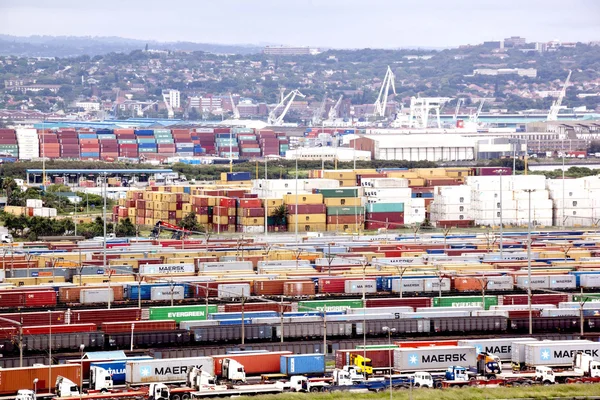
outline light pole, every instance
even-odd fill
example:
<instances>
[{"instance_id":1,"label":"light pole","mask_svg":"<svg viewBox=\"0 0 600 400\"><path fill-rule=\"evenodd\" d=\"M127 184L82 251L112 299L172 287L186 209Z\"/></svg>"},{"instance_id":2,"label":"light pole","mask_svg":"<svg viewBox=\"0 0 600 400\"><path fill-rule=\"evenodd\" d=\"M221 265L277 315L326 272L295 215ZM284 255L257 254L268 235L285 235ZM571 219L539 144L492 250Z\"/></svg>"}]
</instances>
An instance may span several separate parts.
<instances>
[{"instance_id":1,"label":"light pole","mask_svg":"<svg viewBox=\"0 0 600 400\"><path fill-rule=\"evenodd\" d=\"M299 150L301 150L298 148L296 153L295 168L295 222L295 243L298 244L298 158L300 154Z\"/></svg>"},{"instance_id":2,"label":"light pole","mask_svg":"<svg viewBox=\"0 0 600 400\"><path fill-rule=\"evenodd\" d=\"M504 169L498 169L493 172L499 175L499 180L500 190L499 194L500 216L500 252L501 260L503 260L503 215L502 192L503 188L502 183L502 176L505 171Z\"/></svg>"},{"instance_id":3,"label":"light pole","mask_svg":"<svg viewBox=\"0 0 600 400\"><path fill-rule=\"evenodd\" d=\"M265 207L264 222L264 231L265 242L267 241L268 229L268 200L265 200L265 204L264 209ZM267 170L268 166L266 154L265 156L265 188L268 184L268 175Z\"/></svg>"},{"instance_id":4,"label":"light pole","mask_svg":"<svg viewBox=\"0 0 600 400\"><path fill-rule=\"evenodd\" d=\"M383 330L383 331L387 333L388 337L388 344L390 348L388 348L388 363L390 367L389 384L389 388L390 400L392 400L393 396L392 387L392 373L393 367L392 363L391 350L390 351L391 345L391 334L396 332L396 328L390 328L384 325Z\"/></svg>"},{"instance_id":5,"label":"light pole","mask_svg":"<svg viewBox=\"0 0 600 400\"><path fill-rule=\"evenodd\" d=\"M80 350L80 385L79 396L80 400L82 399L83 385L83 351L85 347L85 345L84 344L80 344L79 348Z\"/></svg>"},{"instance_id":6,"label":"light pole","mask_svg":"<svg viewBox=\"0 0 600 400\"><path fill-rule=\"evenodd\" d=\"M34 400L37 396L37 384L39 380L40 379L36 378L33 380L34 390Z\"/></svg>"},{"instance_id":7,"label":"light pole","mask_svg":"<svg viewBox=\"0 0 600 400\"><path fill-rule=\"evenodd\" d=\"M104 187L103 205L103 265L105 269L107 266L107 220L106 222L107 216L106 210L107 204L107 177L105 171L104 176L104 182L103 189ZM108 309L112 308L111 307L110 296L109 292L108 303ZM109 291L110 293L110 271L109 273L109 278L108 283Z\"/></svg>"},{"instance_id":8,"label":"light pole","mask_svg":"<svg viewBox=\"0 0 600 400\"><path fill-rule=\"evenodd\" d=\"M536 191L533 189L524 189L528 194L528 223L527 246L527 259L528 281L528 286L527 290L528 292L528 300L529 322L529 334L532 335L532 301L531 278L531 193Z\"/></svg>"}]
</instances>

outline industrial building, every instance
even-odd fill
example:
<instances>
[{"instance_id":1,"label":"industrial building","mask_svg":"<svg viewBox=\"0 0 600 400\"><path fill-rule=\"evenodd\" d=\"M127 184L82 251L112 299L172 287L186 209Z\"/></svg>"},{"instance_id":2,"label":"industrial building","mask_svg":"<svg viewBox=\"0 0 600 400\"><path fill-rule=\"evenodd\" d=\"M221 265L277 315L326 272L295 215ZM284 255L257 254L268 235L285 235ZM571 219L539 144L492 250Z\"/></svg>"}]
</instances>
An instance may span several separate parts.
<instances>
[{"instance_id":1,"label":"industrial building","mask_svg":"<svg viewBox=\"0 0 600 400\"><path fill-rule=\"evenodd\" d=\"M367 151L350 148L320 147L314 147L310 148L300 148L292 150L288 150L286 153L286 159L295 160L295 159L302 160L332 161L336 160L342 162L346 162L355 160L360 161L368 161L372 160L372 155L370 151Z\"/></svg>"}]
</instances>

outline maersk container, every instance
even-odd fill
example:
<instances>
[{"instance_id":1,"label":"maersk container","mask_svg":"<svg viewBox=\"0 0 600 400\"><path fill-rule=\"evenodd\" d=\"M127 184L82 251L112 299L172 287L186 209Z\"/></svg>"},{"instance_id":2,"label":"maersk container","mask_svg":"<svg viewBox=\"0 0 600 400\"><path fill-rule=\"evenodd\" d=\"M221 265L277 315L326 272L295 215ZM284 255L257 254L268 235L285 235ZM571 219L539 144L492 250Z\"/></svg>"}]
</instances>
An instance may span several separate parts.
<instances>
[{"instance_id":1,"label":"maersk container","mask_svg":"<svg viewBox=\"0 0 600 400\"><path fill-rule=\"evenodd\" d=\"M578 351L582 351L592 357L594 361L600 361L600 343L588 341L543 341L536 343L529 343L524 345L525 359L525 365L530 367L543 366L572 366L573 360L575 355Z\"/></svg>"},{"instance_id":2,"label":"maersk container","mask_svg":"<svg viewBox=\"0 0 600 400\"><path fill-rule=\"evenodd\" d=\"M409 279L403 278L405 279L393 279L391 287L392 292L397 293L401 292L405 293L414 292L424 292L424 279Z\"/></svg>"},{"instance_id":3,"label":"maersk container","mask_svg":"<svg viewBox=\"0 0 600 400\"><path fill-rule=\"evenodd\" d=\"M538 339L527 337L521 337L519 338L504 338L482 339L467 339L458 341L458 346L470 346L475 347L477 353L486 352L498 356L503 361L510 361L512 356L512 346L513 342L534 342Z\"/></svg>"},{"instance_id":4,"label":"maersk container","mask_svg":"<svg viewBox=\"0 0 600 400\"><path fill-rule=\"evenodd\" d=\"M141 285L135 284L130 284L126 286L126 297L130 300L138 300L138 295L141 300L151 300L151 294L152 288L157 287L169 287L176 286L184 288L185 298L189 297L189 285L182 283L178 283L174 285L167 283L158 283L148 284L142 283Z\"/></svg>"},{"instance_id":5,"label":"maersk container","mask_svg":"<svg viewBox=\"0 0 600 400\"><path fill-rule=\"evenodd\" d=\"M298 301L298 311L302 312L303 311L325 310L328 311L342 311L346 310L350 308L361 308L364 306L362 300L312 300L308 301Z\"/></svg>"},{"instance_id":6,"label":"maersk container","mask_svg":"<svg viewBox=\"0 0 600 400\"><path fill-rule=\"evenodd\" d=\"M103 288L97 289L82 289L80 292L80 302L83 304L104 303L108 303L109 300L114 302L114 293L113 289Z\"/></svg>"},{"instance_id":7,"label":"maersk container","mask_svg":"<svg viewBox=\"0 0 600 400\"><path fill-rule=\"evenodd\" d=\"M182 321L207 320L207 315L218 312L218 306L214 305L190 305L186 306L162 307L149 307L149 320L174 320L178 323Z\"/></svg>"},{"instance_id":8,"label":"maersk container","mask_svg":"<svg viewBox=\"0 0 600 400\"><path fill-rule=\"evenodd\" d=\"M323 375L325 372L325 358L323 354L295 354L291 355L283 355L280 359L280 373L290 376L293 375Z\"/></svg>"},{"instance_id":9,"label":"maersk container","mask_svg":"<svg viewBox=\"0 0 600 400\"><path fill-rule=\"evenodd\" d=\"M139 266L139 274L142 275L165 275L165 276L177 274L195 274L195 269L194 264L146 264Z\"/></svg>"},{"instance_id":10,"label":"maersk container","mask_svg":"<svg viewBox=\"0 0 600 400\"><path fill-rule=\"evenodd\" d=\"M549 275L549 285L550 289L576 289L576 277L572 275L555 275L557 276Z\"/></svg>"},{"instance_id":11,"label":"maersk container","mask_svg":"<svg viewBox=\"0 0 600 400\"><path fill-rule=\"evenodd\" d=\"M579 282L580 287L585 288L600 288L600 274L584 274L586 275L581 275L576 277L576 278L580 283Z\"/></svg>"},{"instance_id":12,"label":"maersk container","mask_svg":"<svg viewBox=\"0 0 600 400\"><path fill-rule=\"evenodd\" d=\"M360 279L353 280L346 280L344 284L345 286L345 293L377 293L377 283L375 279L365 279L364 281Z\"/></svg>"},{"instance_id":13,"label":"maersk container","mask_svg":"<svg viewBox=\"0 0 600 400\"><path fill-rule=\"evenodd\" d=\"M444 278L440 279L436 277L437 278L427 278L423 279L423 290L426 292L439 292L441 287L441 292L446 292L450 291L451 287L451 282L450 278Z\"/></svg>"},{"instance_id":14,"label":"maersk container","mask_svg":"<svg viewBox=\"0 0 600 400\"><path fill-rule=\"evenodd\" d=\"M214 376L214 366L212 357L188 357L186 358L158 359L128 361L126 365L126 384L132 385L136 385L156 382L169 383L185 382L189 371L194 367L196 367Z\"/></svg>"},{"instance_id":15,"label":"maersk container","mask_svg":"<svg viewBox=\"0 0 600 400\"><path fill-rule=\"evenodd\" d=\"M525 353L524 349L526 344L540 342L536 339L532 339L530 340L522 340L512 342L511 347L511 364L520 366L524 365L525 359Z\"/></svg>"},{"instance_id":16,"label":"maersk container","mask_svg":"<svg viewBox=\"0 0 600 400\"><path fill-rule=\"evenodd\" d=\"M246 297L250 296L250 283L242 283L240 284L219 284L217 287L217 296L219 299L230 298L239 298Z\"/></svg>"},{"instance_id":17,"label":"maersk container","mask_svg":"<svg viewBox=\"0 0 600 400\"><path fill-rule=\"evenodd\" d=\"M433 307L453 307L476 306L483 306L487 310L492 306L498 305L498 300L497 296L485 296L485 300L480 296L455 296L451 297L437 297L433 298Z\"/></svg>"},{"instance_id":18,"label":"maersk container","mask_svg":"<svg viewBox=\"0 0 600 400\"><path fill-rule=\"evenodd\" d=\"M394 370L401 373L405 372L420 371L444 371L450 366L457 365L467 368L476 366L477 360L477 353L475 348L470 346L436 346L434 347L410 348L403 348L395 349L393 354L394 364Z\"/></svg>"},{"instance_id":19,"label":"maersk container","mask_svg":"<svg viewBox=\"0 0 600 400\"><path fill-rule=\"evenodd\" d=\"M102 361L94 362L90 363L90 367L99 367L104 369L110 374L115 385L121 385L125 384L126 380L126 367L127 361L151 360L153 358L149 356L140 356L138 357L131 357L126 359L118 360L106 361Z\"/></svg>"},{"instance_id":20,"label":"maersk container","mask_svg":"<svg viewBox=\"0 0 600 400\"><path fill-rule=\"evenodd\" d=\"M530 284L528 276L518 276L516 279L516 286L523 288L527 288L531 287L532 290L539 289L550 289L550 276L532 276Z\"/></svg>"},{"instance_id":21,"label":"maersk container","mask_svg":"<svg viewBox=\"0 0 600 400\"><path fill-rule=\"evenodd\" d=\"M167 286L165 287L155 287L151 288L151 300L161 301L162 300L184 300L184 290L183 286L175 286L171 287Z\"/></svg>"},{"instance_id":22,"label":"maersk container","mask_svg":"<svg viewBox=\"0 0 600 400\"><path fill-rule=\"evenodd\" d=\"M253 271L253 265L251 261L240 261L238 262L205 262L199 263L199 272L213 272L236 271Z\"/></svg>"}]
</instances>

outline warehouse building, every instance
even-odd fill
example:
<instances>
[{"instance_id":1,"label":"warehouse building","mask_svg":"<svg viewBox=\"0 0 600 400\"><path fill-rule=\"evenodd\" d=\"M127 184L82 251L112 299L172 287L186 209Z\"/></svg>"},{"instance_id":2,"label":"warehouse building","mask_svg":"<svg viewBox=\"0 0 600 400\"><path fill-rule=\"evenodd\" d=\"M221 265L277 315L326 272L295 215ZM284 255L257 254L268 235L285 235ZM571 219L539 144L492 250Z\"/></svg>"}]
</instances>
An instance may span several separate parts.
<instances>
[{"instance_id":1,"label":"warehouse building","mask_svg":"<svg viewBox=\"0 0 600 400\"><path fill-rule=\"evenodd\" d=\"M286 153L286 159L293 160L297 159L300 160L332 161L336 160L342 162L346 162L355 160L360 161L370 161L372 158L372 152L352 148L318 147L312 147L310 148L300 148L292 150L288 150Z\"/></svg>"},{"instance_id":2,"label":"warehouse building","mask_svg":"<svg viewBox=\"0 0 600 400\"><path fill-rule=\"evenodd\" d=\"M496 158L512 156L515 151L520 156L527 151L526 141L521 141L513 143L506 139L492 138L481 139L476 137L468 137L456 134L424 134L394 135L382 134L363 136L347 135L343 140L350 147L356 146L359 151L369 151L373 159L380 160L435 161L460 161Z\"/></svg>"}]
</instances>

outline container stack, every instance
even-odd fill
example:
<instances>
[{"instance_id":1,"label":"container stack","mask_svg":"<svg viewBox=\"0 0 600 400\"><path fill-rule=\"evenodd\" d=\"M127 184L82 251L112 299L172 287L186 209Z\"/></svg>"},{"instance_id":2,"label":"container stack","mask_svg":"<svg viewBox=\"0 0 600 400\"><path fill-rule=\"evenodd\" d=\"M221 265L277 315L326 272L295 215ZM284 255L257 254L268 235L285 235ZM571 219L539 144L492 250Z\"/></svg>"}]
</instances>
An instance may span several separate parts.
<instances>
[{"instance_id":1,"label":"container stack","mask_svg":"<svg viewBox=\"0 0 600 400\"><path fill-rule=\"evenodd\" d=\"M366 205L366 209L365 230L375 230L384 228L389 229L400 229L405 223L404 203L372 203Z\"/></svg>"},{"instance_id":2,"label":"container stack","mask_svg":"<svg viewBox=\"0 0 600 400\"><path fill-rule=\"evenodd\" d=\"M354 188L320 189L315 189L314 192L322 194L326 208L326 222L328 231L337 231L356 230L356 226L363 223L364 219L363 188L359 187Z\"/></svg>"},{"instance_id":3,"label":"container stack","mask_svg":"<svg viewBox=\"0 0 600 400\"><path fill-rule=\"evenodd\" d=\"M38 131L38 138L40 145L40 157L55 159L60 158L60 145L56 134L48 130L44 131Z\"/></svg>"},{"instance_id":4,"label":"container stack","mask_svg":"<svg viewBox=\"0 0 600 400\"><path fill-rule=\"evenodd\" d=\"M153 131L157 146L157 153L164 155L173 156L178 155L176 152L176 148L174 140L172 136L171 130L165 129L157 129Z\"/></svg>"},{"instance_id":5,"label":"container stack","mask_svg":"<svg viewBox=\"0 0 600 400\"><path fill-rule=\"evenodd\" d=\"M215 128L215 152L221 157L238 159L240 154L239 151L238 142L236 136L231 132L231 128Z\"/></svg>"},{"instance_id":6,"label":"container stack","mask_svg":"<svg viewBox=\"0 0 600 400\"><path fill-rule=\"evenodd\" d=\"M263 198L263 204L265 209L265 213L267 217L267 226L268 232L283 232L287 231L287 218L281 215L277 216L277 211L280 207L284 205L282 198Z\"/></svg>"},{"instance_id":7,"label":"container stack","mask_svg":"<svg viewBox=\"0 0 600 400\"><path fill-rule=\"evenodd\" d=\"M108 129L106 130L98 130L97 134L100 146L100 158L109 161L117 159L119 155L118 148L118 141L113 131Z\"/></svg>"},{"instance_id":8,"label":"container stack","mask_svg":"<svg viewBox=\"0 0 600 400\"><path fill-rule=\"evenodd\" d=\"M513 198L513 194L511 188L510 176L504 176L501 178L497 176L478 176L476 177L468 177L466 182L471 187L472 195L472 204L471 204L474 221L476 225L480 225L495 226L500 224L501 216L503 224L515 224L517 220L516 202Z\"/></svg>"},{"instance_id":9,"label":"container stack","mask_svg":"<svg viewBox=\"0 0 600 400\"><path fill-rule=\"evenodd\" d=\"M576 179L556 179L546 181L546 186L553 201L554 206L553 211L553 221L556 226L592 226L600 219L600 179L596 176L582 178Z\"/></svg>"},{"instance_id":10,"label":"container stack","mask_svg":"<svg viewBox=\"0 0 600 400\"><path fill-rule=\"evenodd\" d=\"M114 132L117 139L119 157L132 158L137 158L139 154L138 149L138 145L135 134L133 129L115 129Z\"/></svg>"},{"instance_id":11,"label":"container stack","mask_svg":"<svg viewBox=\"0 0 600 400\"><path fill-rule=\"evenodd\" d=\"M472 190L470 186L464 185L459 186L440 186L435 188L434 195L434 199L430 209L430 219L432 223L441 226L468 226L473 224L473 213L471 207L471 200Z\"/></svg>"},{"instance_id":12,"label":"container stack","mask_svg":"<svg viewBox=\"0 0 600 400\"><path fill-rule=\"evenodd\" d=\"M262 156L275 155L279 155L280 153L279 140L275 132L271 130L260 130L257 135L259 140L259 143L261 148Z\"/></svg>"},{"instance_id":13,"label":"container stack","mask_svg":"<svg viewBox=\"0 0 600 400\"><path fill-rule=\"evenodd\" d=\"M218 202L218 206L213 208L213 232L228 232L232 233L235 232L237 219L236 216L236 200L231 198L221 197Z\"/></svg>"},{"instance_id":14,"label":"container stack","mask_svg":"<svg viewBox=\"0 0 600 400\"><path fill-rule=\"evenodd\" d=\"M175 146L176 155L183 157L190 157L194 156L194 148L195 144L192 140L191 135L189 129L173 129L171 132L174 140Z\"/></svg>"},{"instance_id":15,"label":"container stack","mask_svg":"<svg viewBox=\"0 0 600 400\"><path fill-rule=\"evenodd\" d=\"M234 128L237 135L238 142L240 146L240 156L244 158L255 158L261 156L261 150L256 135L252 129L244 128Z\"/></svg>"},{"instance_id":16,"label":"container stack","mask_svg":"<svg viewBox=\"0 0 600 400\"><path fill-rule=\"evenodd\" d=\"M36 129L26 128L21 128L16 130L16 137L18 145L18 156L20 160L30 160L35 158L39 158L39 142L38 135Z\"/></svg>"},{"instance_id":17,"label":"container stack","mask_svg":"<svg viewBox=\"0 0 600 400\"><path fill-rule=\"evenodd\" d=\"M194 155L199 155L204 153L212 155L216 154L215 139L214 128L196 128L195 132L191 134L194 142Z\"/></svg>"},{"instance_id":18,"label":"container stack","mask_svg":"<svg viewBox=\"0 0 600 400\"><path fill-rule=\"evenodd\" d=\"M61 158L66 159L76 159L80 158L80 147L78 133L74 130L60 130L57 132L57 136L60 146L60 154Z\"/></svg>"},{"instance_id":19,"label":"container stack","mask_svg":"<svg viewBox=\"0 0 600 400\"><path fill-rule=\"evenodd\" d=\"M281 157L285 157L286 153L289 149L289 141L286 137L284 138L279 140L279 154Z\"/></svg>"},{"instance_id":20,"label":"container stack","mask_svg":"<svg viewBox=\"0 0 600 400\"><path fill-rule=\"evenodd\" d=\"M156 140L154 136L154 131L150 130L134 130L138 147L138 151L140 156L144 154L152 153L156 154L158 150Z\"/></svg>"},{"instance_id":21,"label":"container stack","mask_svg":"<svg viewBox=\"0 0 600 400\"><path fill-rule=\"evenodd\" d=\"M251 179L251 173L249 172L233 172L231 173L221 173L221 179L222 183L233 182L241 184L244 183L250 183Z\"/></svg>"},{"instance_id":22,"label":"container stack","mask_svg":"<svg viewBox=\"0 0 600 400\"><path fill-rule=\"evenodd\" d=\"M323 232L327 230L326 221L326 207L323 203L323 194L317 194L290 194L284 196L284 203L286 204L288 213L288 231L295 231L297 223L299 232Z\"/></svg>"},{"instance_id":23,"label":"container stack","mask_svg":"<svg viewBox=\"0 0 600 400\"><path fill-rule=\"evenodd\" d=\"M0 129L0 157L11 157L18 158L19 154L18 149L17 139L16 135L15 130L11 129Z\"/></svg>"},{"instance_id":24,"label":"container stack","mask_svg":"<svg viewBox=\"0 0 600 400\"><path fill-rule=\"evenodd\" d=\"M256 198L250 199L238 199L237 216L237 222L236 231L242 233L264 233L265 213L261 200Z\"/></svg>"},{"instance_id":25,"label":"container stack","mask_svg":"<svg viewBox=\"0 0 600 400\"><path fill-rule=\"evenodd\" d=\"M80 157L83 159L99 159L100 155L100 146L98 138L96 133L81 133L81 131L78 135L81 150L80 153Z\"/></svg>"}]
</instances>

